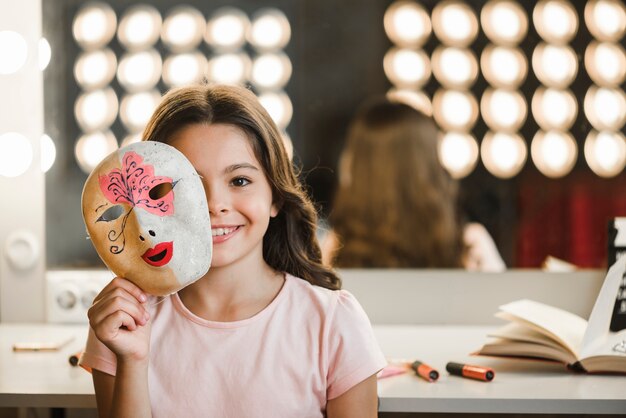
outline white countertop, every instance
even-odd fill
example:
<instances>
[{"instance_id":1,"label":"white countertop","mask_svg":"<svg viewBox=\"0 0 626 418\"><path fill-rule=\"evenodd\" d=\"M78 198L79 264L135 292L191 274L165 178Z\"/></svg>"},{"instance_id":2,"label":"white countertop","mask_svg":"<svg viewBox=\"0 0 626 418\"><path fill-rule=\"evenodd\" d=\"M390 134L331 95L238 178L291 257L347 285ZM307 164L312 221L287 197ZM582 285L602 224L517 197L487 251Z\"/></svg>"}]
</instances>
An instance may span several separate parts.
<instances>
[{"instance_id":1,"label":"white countertop","mask_svg":"<svg viewBox=\"0 0 626 418\"><path fill-rule=\"evenodd\" d=\"M386 357L417 359L438 369L441 375L437 382L431 384L411 373L379 380L380 411L386 412L510 413L611 414L626 414L626 376L597 376L576 374L568 371L561 365L544 362L521 360L510 360L469 356L470 352L480 347L486 339L485 335L493 327L477 326L436 326L414 325L390 326L378 325L373 328ZM68 361L70 355L81 349L87 336L85 325L0 324L0 407L43 407L88 408L95 407L95 399L90 375L80 367L72 367ZM449 360L489 366L495 369L496 375L492 382L483 382L448 375L444 366ZM19 341L56 340L73 335L73 341L57 352L13 352L12 344Z\"/></svg>"}]
</instances>

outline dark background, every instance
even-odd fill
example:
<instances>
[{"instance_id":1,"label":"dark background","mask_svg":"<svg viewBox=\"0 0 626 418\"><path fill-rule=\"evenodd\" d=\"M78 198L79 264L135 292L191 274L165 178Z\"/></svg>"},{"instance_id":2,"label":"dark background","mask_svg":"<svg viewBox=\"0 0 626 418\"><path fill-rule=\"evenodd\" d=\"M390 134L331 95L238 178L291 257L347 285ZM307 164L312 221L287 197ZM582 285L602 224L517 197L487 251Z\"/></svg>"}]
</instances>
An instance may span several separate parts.
<instances>
[{"instance_id":1,"label":"dark background","mask_svg":"<svg viewBox=\"0 0 626 418\"><path fill-rule=\"evenodd\" d=\"M195 7L207 17L218 8L226 5L239 8L249 15L264 7L277 7L285 13L291 24L292 38L285 51L292 61L293 75L285 90L293 101L294 115L287 130L294 144L296 163L302 167L302 176L324 216L330 210L336 181L336 167L347 125L358 105L368 97L385 93L391 86L383 73L383 56L392 45L384 32L383 15L391 0L341 0L204 1L190 0L185 3ZM520 256L520 246L533 246L526 235L519 234L521 224L543 222L541 215L558 197L561 205L569 206L568 198L580 184L603 195L624 195L626 180L624 173L612 179L598 178L586 165L583 154L583 142L591 128L582 111L583 96L592 83L584 70L584 50L592 38L584 26L583 11L585 2L575 1L579 19L579 32L571 44L578 55L579 73L571 88L578 100L579 113L571 132L579 144L578 162L572 173L559 180L549 179L539 173L529 158L520 175L508 180L499 179L488 173L480 161L474 172L461 181L460 207L468 220L482 222L493 236L507 265L514 267L538 267L538 259ZM80 212L80 194L87 175L80 170L73 156L74 143L81 134L73 115L74 102L81 91L73 79L73 63L80 51L71 34L72 18L83 2L76 0L42 1L43 13L43 34L51 43L52 59L44 74L45 114L46 132L55 140L58 158L46 178L47 263L49 267L93 266L101 264L88 240ZM532 24L533 1L519 2L527 11L530 30L520 46L529 61L528 77L520 88L529 106L535 90L540 84L534 75L530 63L533 48L541 41ZM592 220L597 233L590 236L588 246L596 248L590 267L601 267L606 247L606 217L626 212L626 205L603 213ZM534 238L549 242L550 253L568 260L572 252L568 247L571 240L567 226L552 232L549 224L545 224L542 234ZM538 129L529 108L527 120L520 131L528 145ZM119 19L128 6L145 2L109 0ZM165 16L170 9L180 3L165 0L149 1ZM481 31L471 47L478 59L488 40ZM478 101L488 84L481 74L471 89ZM480 116L472 132L480 141L488 129ZM120 141L126 133L122 124L117 120L111 129ZM432 76L424 90L431 96L440 85ZM429 56L439 42L432 34L424 48ZM123 50L114 38L109 46L119 58ZM479 15L484 1L467 1ZM429 12L437 2L430 0L421 2ZM112 86L120 98L123 90L114 79ZM166 51L159 41L156 48L160 53ZM534 212L524 211L529 200ZM167 88L161 82L157 87L163 92ZM208 47L202 44L203 52L210 54Z\"/></svg>"}]
</instances>

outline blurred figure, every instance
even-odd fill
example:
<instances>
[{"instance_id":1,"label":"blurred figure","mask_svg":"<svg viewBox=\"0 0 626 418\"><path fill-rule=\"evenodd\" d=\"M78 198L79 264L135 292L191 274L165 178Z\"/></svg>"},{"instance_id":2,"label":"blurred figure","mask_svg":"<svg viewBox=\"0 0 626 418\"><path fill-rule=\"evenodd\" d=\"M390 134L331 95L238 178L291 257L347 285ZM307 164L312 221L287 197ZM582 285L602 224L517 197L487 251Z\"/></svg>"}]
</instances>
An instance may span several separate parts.
<instances>
[{"instance_id":1,"label":"blurred figure","mask_svg":"<svg viewBox=\"0 0 626 418\"><path fill-rule=\"evenodd\" d=\"M506 268L491 237L481 224L464 224L460 222L457 209L457 197L458 183L445 171L438 158L438 130L433 120L407 104L384 98L368 101L358 112L349 128L346 144L339 163L339 186L329 220L331 229L322 241L323 261L337 267L404 268L463 268L481 271L500 271Z\"/></svg>"}]
</instances>

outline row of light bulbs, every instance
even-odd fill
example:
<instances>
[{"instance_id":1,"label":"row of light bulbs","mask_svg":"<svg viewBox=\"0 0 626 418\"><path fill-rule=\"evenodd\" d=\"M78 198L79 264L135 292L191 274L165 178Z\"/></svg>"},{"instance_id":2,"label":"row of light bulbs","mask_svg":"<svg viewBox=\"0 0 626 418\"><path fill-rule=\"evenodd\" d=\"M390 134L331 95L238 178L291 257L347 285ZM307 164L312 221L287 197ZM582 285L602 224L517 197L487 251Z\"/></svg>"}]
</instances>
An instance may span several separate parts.
<instances>
[{"instance_id":1,"label":"row of light bulbs","mask_svg":"<svg viewBox=\"0 0 626 418\"><path fill-rule=\"evenodd\" d=\"M0 76L11 76L22 70L30 53L36 55L39 71L45 71L51 59L51 49L48 42L44 37L39 40L36 50L29 51L27 43L23 35L15 31L3 30L0 33ZM34 153L30 140L19 132L5 132L0 134L0 176L9 177L16 177L26 172L33 163ZM40 139L40 167L43 172L48 171L53 164L56 157L56 148L50 136L44 134Z\"/></svg>"},{"instance_id":2,"label":"row of light bulbs","mask_svg":"<svg viewBox=\"0 0 626 418\"><path fill-rule=\"evenodd\" d=\"M442 162L455 178L464 177L473 171L478 159L478 144L470 132L478 118L479 110L490 130L481 143L480 153L487 170L502 178L512 177L520 171L526 160L526 144L517 132L527 118L528 107L523 95L517 90L526 78L528 71L528 61L518 46L528 32L528 18L518 2L506 0L493 0L486 3L480 11L480 26L491 43L481 53L480 64L469 47L479 33L478 17L465 2L448 0L438 3L432 11L432 20L422 5L412 1L396 1L386 10L384 22L386 33L395 45L388 51L383 62L386 75L395 87L390 93L404 98L433 116L444 131L440 152ZM542 40L532 53L532 68L542 85L532 96L531 111L541 129L532 140L531 156L539 170L549 177L560 177L571 171L576 159L576 143L569 132L578 112L576 98L568 88L578 73L576 54L568 44L578 31L578 17L572 5L564 0L539 1L533 11L533 23ZM617 41L623 38L626 28L626 9L620 1L591 0L585 6L585 21L594 38L585 51L585 67L594 84L585 95L584 112L594 128L585 142L585 157L595 174L608 177L618 174L626 163L626 149L624 138L620 131L626 121L626 96L620 87L626 77L626 53ZM469 89L477 79L479 67L490 86L481 96L480 105ZM430 80L431 72L442 87L436 92L431 101L420 89ZM422 48L432 31L442 44L436 47L430 60Z\"/></svg>"},{"instance_id":3,"label":"row of light bulbs","mask_svg":"<svg viewBox=\"0 0 626 418\"><path fill-rule=\"evenodd\" d=\"M75 155L80 168L88 174L106 155L118 148L118 141L109 129L118 116L127 133L121 142L122 146L139 140L139 135L162 96L157 84L162 80L167 88L207 80L218 83L243 84L250 82L257 92L261 102L281 129L285 130L292 117L292 103L284 89L292 74L291 61L283 50L290 40L291 30L287 17L278 9L260 9L250 18L241 10L231 7L223 7L213 12L207 20L197 8L189 6L176 6L163 17L155 7L147 4L134 5L125 10L118 21L115 11L106 3L88 3L78 10L73 22L72 32L76 42L82 50L74 65L74 77L82 91L75 102L74 111L76 121L83 133L76 142ZM115 37L125 51L118 60L110 45ZM115 78L123 90L120 99L111 84ZM159 40L168 52L164 58L157 50ZM200 49L203 44L210 50L209 59ZM245 49L248 44L256 55L253 59ZM290 140L285 133L285 143L290 147Z\"/></svg>"}]
</instances>

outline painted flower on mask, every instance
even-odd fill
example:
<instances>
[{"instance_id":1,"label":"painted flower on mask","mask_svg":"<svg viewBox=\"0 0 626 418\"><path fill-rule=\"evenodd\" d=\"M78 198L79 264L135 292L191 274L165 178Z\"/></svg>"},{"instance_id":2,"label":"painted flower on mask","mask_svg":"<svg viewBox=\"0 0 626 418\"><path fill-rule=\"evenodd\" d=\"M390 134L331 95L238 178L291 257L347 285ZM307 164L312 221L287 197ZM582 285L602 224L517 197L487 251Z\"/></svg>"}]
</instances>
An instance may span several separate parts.
<instances>
[{"instance_id":1,"label":"painted flower on mask","mask_svg":"<svg viewBox=\"0 0 626 418\"><path fill-rule=\"evenodd\" d=\"M173 201L174 197L172 190L174 185L171 178L163 176L154 176L154 169L152 165L143 164L143 157L132 151L128 151L122 159L122 169L112 169L108 174L99 176L99 183L101 191L110 202L116 204L125 202L136 208L142 208L153 214L160 216L172 215L174 211ZM162 185L167 186L159 189Z\"/></svg>"}]
</instances>

